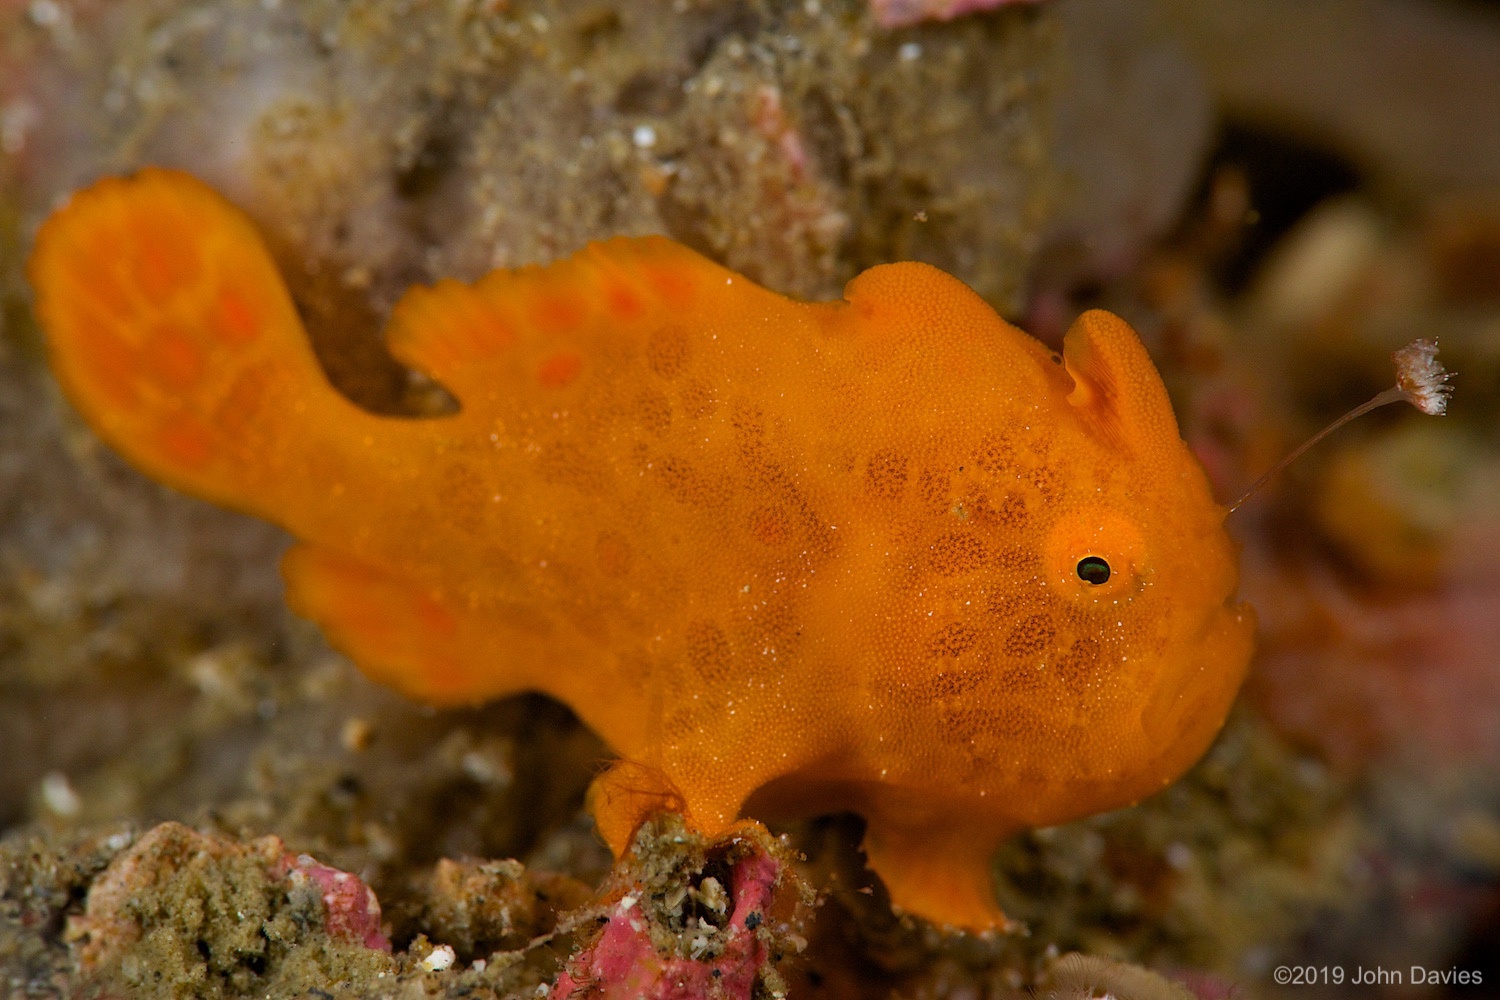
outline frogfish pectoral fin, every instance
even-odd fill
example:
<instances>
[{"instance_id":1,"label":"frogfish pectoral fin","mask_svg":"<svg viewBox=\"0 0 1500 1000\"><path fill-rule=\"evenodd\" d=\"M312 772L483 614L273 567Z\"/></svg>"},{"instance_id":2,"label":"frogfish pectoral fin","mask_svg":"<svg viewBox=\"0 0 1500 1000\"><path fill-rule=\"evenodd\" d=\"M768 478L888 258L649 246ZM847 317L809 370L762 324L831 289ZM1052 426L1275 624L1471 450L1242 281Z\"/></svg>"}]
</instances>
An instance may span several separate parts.
<instances>
[{"instance_id":1,"label":"frogfish pectoral fin","mask_svg":"<svg viewBox=\"0 0 1500 1000\"><path fill-rule=\"evenodd\" d=\"M686 813L686 804L683 794L663 771L638 762L625 759L614 762L594 780L588 791L588 807L594 818L599 833L616 857L623 856L641 823L653 816L665 812Z\"/></svg>"},{"instance_id":2,"label":"frogfish pectoral fin","mask_svg":"<svg viewBox=\"0 0 1500 1000\"><path fill-rule=\"evenodd\" d=\"M673 770L630 758L616 760L593 781L588 793L588 806L600 834L617 858L627 850L642 824L661 813L679 814L688 827L710 838L722 837L741 825L756 822L744 816L743 805L753 790L765 781L765 775L755 768L682 766L684 760L702 762L709 754L686 753L673 762L679 766Z\"/></svg>"},{"instance_id":3,"label":"frogfish pectoral fin","mask_svg":"<svg viewBox=\"0 0 1500 1000\"><path fill-rule=\"evenodd\" d=\"M895 826L870 817L862 846L869 866L884 881L893 910L921 917L936 925L972 933L1003 931L1008 923L994 896L991 857L1009 830L949 824L918 828Z\"/></svg>"}]
</instances>

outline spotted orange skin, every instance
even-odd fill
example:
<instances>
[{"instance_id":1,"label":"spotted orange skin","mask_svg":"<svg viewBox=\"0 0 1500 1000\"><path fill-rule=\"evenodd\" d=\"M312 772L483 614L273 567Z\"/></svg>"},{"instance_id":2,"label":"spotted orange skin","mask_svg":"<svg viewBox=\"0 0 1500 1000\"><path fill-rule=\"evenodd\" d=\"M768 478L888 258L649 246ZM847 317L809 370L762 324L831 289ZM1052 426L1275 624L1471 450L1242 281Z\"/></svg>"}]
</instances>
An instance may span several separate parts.
<instances>
[{"instance_id":1,"label":"spotted orange skin","mask_svg":"<svg viewBox=\"0 0 1500 1000\"><path fill-rule=\"evenodd\" d=\"M853 809L867 819L866 852L897 907L949 926L984 932L1003 923L989 886L988 857L1007 834L1134 802L1171 782L1201 754L1221 725L1249 660L1254 619L1234 598L1237 559L1202 471L1183 444L1159 377L1130 327L1109 313L1087 312L1067 334L1062 357L1006 323L959 281L920 263L877 266L850 282L843 302L806 304L776 295L663 238L608 240L558 263L410 290L391 316L387 342L397 358L446 385L461 411L438 419L390 419L361 410L329 387L262 239L240 212L189 175L154 168L81 191L43 227L29 268L56 372L68 395L100 434L146 472L184 491L279 523L300 540L283 560L289 599L373 678L433 704L469 703L528 689L564 700L621 755L590 793L597 825L617 853L652 810L675 807L708 834L737 821ZM1088 555L1108 561L1107 582L1081 580L1077 563Z\"/></svg>"}]
</instances>

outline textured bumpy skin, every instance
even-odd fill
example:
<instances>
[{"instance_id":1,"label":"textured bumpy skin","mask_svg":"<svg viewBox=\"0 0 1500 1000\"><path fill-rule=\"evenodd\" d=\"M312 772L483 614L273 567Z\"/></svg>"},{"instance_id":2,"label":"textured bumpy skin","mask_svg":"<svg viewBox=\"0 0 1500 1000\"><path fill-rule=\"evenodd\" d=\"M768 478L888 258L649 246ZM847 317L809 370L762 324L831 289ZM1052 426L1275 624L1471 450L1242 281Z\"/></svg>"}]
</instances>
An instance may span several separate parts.
<instances>
[{"instance_id":1,"label":"textured bumpy skin","mask_svg":"<svg viewBox=\"0 0 1500 1000\"><path fill-rule=\"evenodd\" d=\"M598 826L617 852L652 810L675 807L710 834L737 820L853 809L867 818L867 856L898 906L946 925L984 931L1002 922L990 889L987 859L1004 835L1132 802L1170 783L1201 754L1221 724L1249 659L1253 616L1234 600L1236 559L1202 471L1184 446L1158 375L1133 332L1112 314L1086 313L1067 335L1061 359L1002 320L959 281L920 263L875 267L849 283L845 302L807 305L775 295L663 238L609 240L556 264L412 290L394 310L388 341L397 358L444 383L462 411L436 419L383 418L357 408L328 386L277 271L248 219L199 182L175 171L149 170L80 192L41 231L30 269L57 376L100 435L149 473L187 492L272 520L302 540L284 559L290 600L373 678L426 701L452 705L532 689L563 699L622 755L591 793ZM1107 582L1084 582L1077 564L1091 555L1108 561Z\"/></svg>"}]
</instances>

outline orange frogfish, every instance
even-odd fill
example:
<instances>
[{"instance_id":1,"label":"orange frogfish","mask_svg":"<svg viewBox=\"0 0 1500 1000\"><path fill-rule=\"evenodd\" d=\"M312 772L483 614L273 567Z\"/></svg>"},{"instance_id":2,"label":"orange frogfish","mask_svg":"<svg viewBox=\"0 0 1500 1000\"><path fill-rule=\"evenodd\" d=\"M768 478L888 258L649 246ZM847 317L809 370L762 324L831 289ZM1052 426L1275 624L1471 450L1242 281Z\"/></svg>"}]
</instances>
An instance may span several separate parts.
<instances>
[{"instance_id":1,"label":"orange frogfish","mask_svg":"<svg viewBox=\"0 0 1500 1000\"><path fill-rule=\"evenodd\" d=\"M433 419L378 416L355 406L328 384L273 260L249 218L188 174L150 168L79 192L41 228L29 269L53 367L67 395L103 438L152 476L194 495L277 523L299 539L283 560L288 599L372 678L431 704L469 703L529 689L563 700L622 756L590 792L598 827L618 855L643 819L668 806L711 835L739 821L853 810L866 819L864 850L897 907L943 925L983 932L1001 925L988 860L1006 835L1134 802L1172 782L1201 755L1223 722L1250 658L1254 616L1236 600L1237 557L1202 469L1183 443L1161 380L1134 332L1113 314L1089 311L1067 332L1061 356L1005 322L963 283L923 263L878 265L849 282L842 302L804 304L768 291L665 238L609 239L556 263L411 289L393 310L387 336L394 357L445 385L461 408Z\"/></svg>"}]
</instances>

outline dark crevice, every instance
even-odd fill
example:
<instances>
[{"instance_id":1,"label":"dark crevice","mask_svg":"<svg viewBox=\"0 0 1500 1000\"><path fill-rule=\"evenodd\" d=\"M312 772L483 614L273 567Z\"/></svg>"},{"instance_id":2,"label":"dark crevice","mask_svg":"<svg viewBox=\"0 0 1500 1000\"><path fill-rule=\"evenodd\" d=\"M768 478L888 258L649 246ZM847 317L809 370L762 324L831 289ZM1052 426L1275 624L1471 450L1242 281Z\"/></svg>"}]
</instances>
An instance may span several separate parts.
<instances>
[{"instance_id":1,"label":"dark crevice","mask_svg":"<svg viewBox=\"0 0 1500 1000\"><path fill-rule=\"evenodd\" d=\"M1228 170L1236 173L1244 187L1250 211L1233 246L1219 257L1214 274L1224 291L1231 294L1241 292L1275 244L1315 206L1330 198L1359 189L1363 180L1353 165L1330 150L1283 133L1242 122L1228 121L1223 126L1186 218L1205 218L1216 185Z\"/></svg>"}]
</instances>

